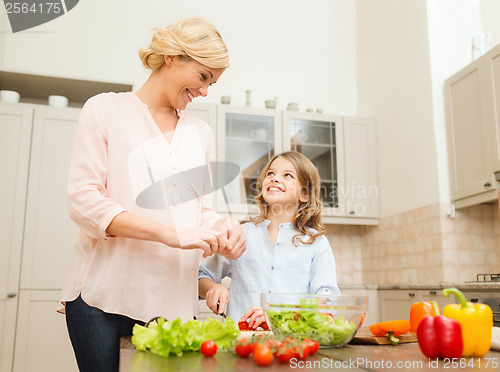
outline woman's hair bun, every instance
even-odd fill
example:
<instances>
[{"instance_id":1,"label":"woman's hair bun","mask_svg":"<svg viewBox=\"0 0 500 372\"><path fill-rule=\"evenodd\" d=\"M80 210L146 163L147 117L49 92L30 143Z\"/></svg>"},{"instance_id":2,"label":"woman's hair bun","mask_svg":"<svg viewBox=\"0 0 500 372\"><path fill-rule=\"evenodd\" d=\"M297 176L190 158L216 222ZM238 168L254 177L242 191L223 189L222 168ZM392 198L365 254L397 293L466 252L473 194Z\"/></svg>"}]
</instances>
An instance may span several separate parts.
<instances>
[{"instance_id":1,"label":"woman's hair bun","mask_svg":"<svg viewBox=\"0 0 500 372\"><path fill-rule=\"evenodd\" d=\"M187 59L194 60L209 68L227 68L229 64L229 58L226 46L217 30L212 23L205 19L201 18L187 18L174 23L165 28L157 27L153 29L154 34L151 42L149 46L140 50L139 55L143 64L146 68L154 70L163 66L165 55L177 56L181 56Z\"/></svg>"}]
</instances>

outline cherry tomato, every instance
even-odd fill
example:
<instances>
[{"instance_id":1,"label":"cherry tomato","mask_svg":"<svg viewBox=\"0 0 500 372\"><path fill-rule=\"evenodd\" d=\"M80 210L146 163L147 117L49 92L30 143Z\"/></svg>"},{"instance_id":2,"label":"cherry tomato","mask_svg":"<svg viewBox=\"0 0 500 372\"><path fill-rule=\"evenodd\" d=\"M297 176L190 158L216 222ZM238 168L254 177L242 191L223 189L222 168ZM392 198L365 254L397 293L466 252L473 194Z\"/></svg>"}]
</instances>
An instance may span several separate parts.
<instances>
[{"instance_id":1,"label":"cherry tomato","mask_svg":"<svg viewBox=\"0 0 500 372\"><path fill-rule=\"evenodd\" d=\"M313 355L318 351L319 347L319 342L315 340L312 340L308 338L307 338L303 341L306 342L308 344L309 348L309 355Z\"/></svg>"},{"instance_id":2,"label":"cherry tomato","mask_svg":"<svg viewBox=\"0 0 500 372\"><path fill-rule=\"evenodd\" d=\"M249 356L252 353L254 344L250 343L237 343L235 347L235 351L237 355L243 358L245 358Z\"/></svg>"},{"instance_id":3,"label":"cherry tomato","mask_svg":"<svg viewBox=\"0 0 500 372\"><path fill-rule=\"evenodd\" d=\"M245 330L249 330L249 323L246 321L240 321L242 322L238 322L238 326L240 331Z\"/></svg>"},{"instance_id":4,"label":"cherry tomato","mask_svg":"<svg viewBox=\"0 0 500 372\"><path fill-rule=\"evenodd\" d=\"M300 360L303 359L307 358L309 355L309 347L307 344L303 343L302 344L295 346L292 349L294 353L294 358L296 358Z\"/></svg>"},{"instance_id":5,"label":"cherry tomato","mask_svg":"<svg viewBox=\"0 0 500 372\"><path fill-rule=\"evenodd\" d=\"M273 355L271 349L267 346L263 344L258 344L255 348L253 352L253 358L257 364L261 366L265 366L271 364L273 360Z\"/></svg>"},{"instance_id":6,"label":"cherry tomato","mask_svg":"<svg viewBox=\"0 0 500 372\"><path fill-rule=\"evenodd\" d=\"M293 348L291 348L286 344L282 344L278 349L275 355L279 362L284 363L289 363L290 361L294 356L294 352Z\"/></svg>"},{"instance_id":7,"label":"cherry tomato","mask_svg":"<svg viewBox=\"0 0 500 372\"><path fill-rule=\"evenodd\" d=\"M200 351L204 356L211 357L216 354L217 350L217 346L213 340L205 340L201 345Z\"/></svg>"}]
</instances>

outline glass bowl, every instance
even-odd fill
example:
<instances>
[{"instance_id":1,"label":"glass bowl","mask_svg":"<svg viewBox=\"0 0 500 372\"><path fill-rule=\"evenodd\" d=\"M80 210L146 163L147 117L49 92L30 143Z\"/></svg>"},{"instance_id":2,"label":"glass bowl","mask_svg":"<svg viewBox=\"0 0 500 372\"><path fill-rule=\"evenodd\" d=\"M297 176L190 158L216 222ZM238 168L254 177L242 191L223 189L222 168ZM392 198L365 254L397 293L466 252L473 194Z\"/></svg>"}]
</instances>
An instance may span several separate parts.
<instances>
[{"instance_id":1,"label":"glass bowl","mask_svg":"<svg viewBox=\"0 0 500 372\"><path fill-rule=\"evenodd\" d=\"M282 293L263 293L260 298L266 317L267 322L274 334L284 337L289 336L299 339L309 338L318 341L320 347L341 347L346 345L354 336L364 319L368 306L368 298L364 296L332 295L298 294Z\"/></svg>"}]
</instances>

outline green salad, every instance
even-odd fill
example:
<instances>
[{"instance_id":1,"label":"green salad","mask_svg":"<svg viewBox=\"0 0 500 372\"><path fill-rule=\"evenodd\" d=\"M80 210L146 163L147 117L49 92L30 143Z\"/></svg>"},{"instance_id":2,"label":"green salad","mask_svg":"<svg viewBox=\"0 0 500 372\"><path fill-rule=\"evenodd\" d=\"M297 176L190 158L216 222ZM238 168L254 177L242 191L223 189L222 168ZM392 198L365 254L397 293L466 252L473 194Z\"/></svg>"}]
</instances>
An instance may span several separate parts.
<instances>
[{"instance_id":1,"label":"green salad","mask_svg":"<svg viewBox=\"0 0 500 372\"><path fill-rule=\"evenodd\" d=\"M321 346L342 346L350 341L356 330L356 326L353 321L345 320L343 316L338 316L335 320L330 313L323 313L319 311L297 310L298 311L288 310L267 310L266 313L269 318L274 333L281 336L291 336L302 339L307 338L318 341Z\"/></svg>"},{"instance_id":2,"label":"green salad","mask_svg":"<svg viewBox=\"0 0 500 372\"><path fill-rule=\"evenodd\" d=\"M172 321L167 321L163 318L159 318L147 327L135 324L133 330L132 343L136 346L136 350L147 351L163 356L167 357L171 354L179 356L188 351L199 351L202 343L206 340L213 340L219 349L227 349L231 347L240 333L238 326L234 321L228 318L222 323L213 318L209 318L203 322L192 320L183 323L180 318Z\"/></svg>"}]
</instances>

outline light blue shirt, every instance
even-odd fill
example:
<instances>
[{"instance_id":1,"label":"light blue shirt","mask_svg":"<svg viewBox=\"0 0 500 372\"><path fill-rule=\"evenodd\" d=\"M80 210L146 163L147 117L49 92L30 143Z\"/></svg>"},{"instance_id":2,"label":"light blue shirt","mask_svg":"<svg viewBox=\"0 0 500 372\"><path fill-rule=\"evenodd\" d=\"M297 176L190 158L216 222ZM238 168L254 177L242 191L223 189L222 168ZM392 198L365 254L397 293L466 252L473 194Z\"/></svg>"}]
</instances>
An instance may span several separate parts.
<instances>
[{"instance_id":1,"label":"light blue shirt","mask_svg":"<svg viewBox=\"0 0 500 372\"><path fill-rule=\"evenodd\" d=\"M267 229L270 221L266 220L256 225L252 222L244 223L242 227L246 241L246 250L237 260L229 260L222 256L216 254L204 260L200 265L198 278L209 278L218 283L225 277L231 277L227 315L237 322L251 306L261 306L260 293L289 293L340 294L337 284L335 261L328 239L323 235L319 237L311 244L303 244L296 240L297 246L292 243L292 237L298 233L293 228L291 223L280 224L279 230L274 249L271 243ZM302 239L307 241L308 237Z\"/></svg>"}]
</instances>

